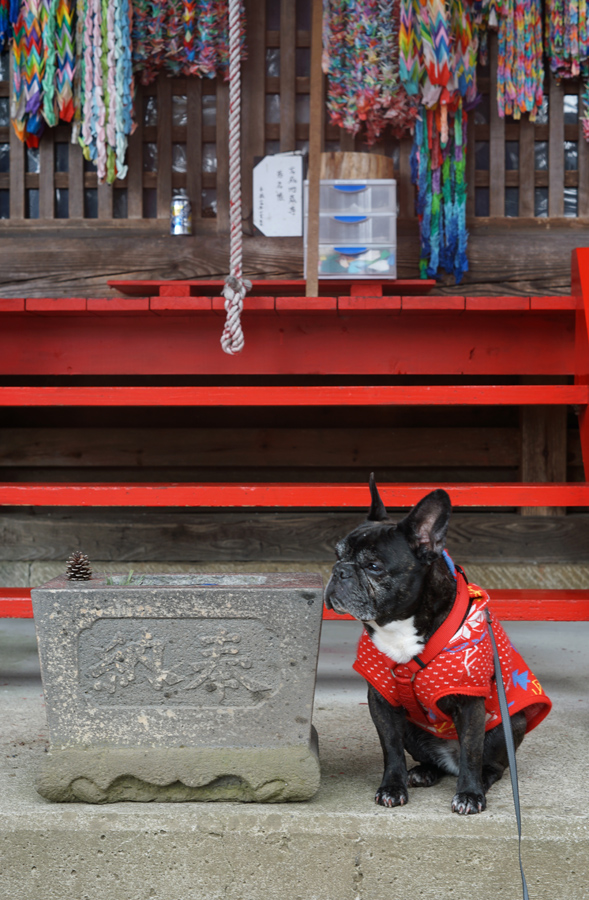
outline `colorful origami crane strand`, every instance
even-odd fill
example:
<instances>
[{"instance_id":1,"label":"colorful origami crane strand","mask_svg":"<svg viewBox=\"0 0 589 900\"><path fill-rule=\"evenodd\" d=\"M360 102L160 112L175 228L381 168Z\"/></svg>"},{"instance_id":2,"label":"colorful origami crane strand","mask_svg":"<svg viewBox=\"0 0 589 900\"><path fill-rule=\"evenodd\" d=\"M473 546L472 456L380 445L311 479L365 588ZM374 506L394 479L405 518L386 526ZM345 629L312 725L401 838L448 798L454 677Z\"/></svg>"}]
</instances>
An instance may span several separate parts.
<instances>
[{"instance_id":1,"label":"colorful origami crane strand","mask_svg":"<svg viewBox=\"0 0 589 900\"><path fill-rule=\"evenodd\" d=\"M131 61L130 22L131 12L129 0L79 0L78 5L78 16L83 18L83 26L80 37L81 65L80 80L76 79L74 103L77 125L74 133L83 149L85 158L95 163L99 180L111 183L117 178L125 178L127 171L125 160L128 138L132 128L133 79Z\"/></svg>"},{"instance_id":2,"label":"colorful origami crane strand","mask_svg":"<svg viewBox=\"0 0 589 900\"><path fill-rule=\"evenodd\" d=\"M409 97L403 87L399 75L399 54L400 8L397 0L324 0L322 69L329 77L327 104L331 122L356 135L364 125L368 144L373 144L388 125L398 138L412 132L417 110L417 103Z\"/></svg>"},{"instance_id":3,"label":"colorful origami crane strand","mask_svg":"<svg viewBox=\"0 0 589 900\"><path fill-rule=\"evenodd\" d=\"M212 78L221 73L228 77L228 0L133 0L133 70L144 85L150 84L162 70L171 75L195 75ZM242 58L245 58L245 23L243 2L241 8Z\"/></svg>"},{"instance_id":4,"label":"colorful origami crane strand","mask_svg":"<svg viewBox=\"0 0 589 900\"><path fill-rule=\"evenodd\" d=\"M468 267L467 252L465 164L466 160L467 110L477 103L476 77L477 31L474 5L468 0L401 0L400 74L408 94L419 98L420 103L411 158L412 179L417 188L416 208L420 227L420 273L422 277L435 277L441 265L459 283Z\"/></svg>"},{"instance_id":5,"label":"colorful origami crane strand","mask_svg":"<svg viewBox=\"0 0 589 900\"><path fill-rule=\"evenodd\" d=\"M551 70L557 78L565 79L581 77L585 82L582 97L583 110L582 119L585 139L589 141L589 23L586 0L546 0L545 19L546 52Z\"/></svg>"}]
</instances>

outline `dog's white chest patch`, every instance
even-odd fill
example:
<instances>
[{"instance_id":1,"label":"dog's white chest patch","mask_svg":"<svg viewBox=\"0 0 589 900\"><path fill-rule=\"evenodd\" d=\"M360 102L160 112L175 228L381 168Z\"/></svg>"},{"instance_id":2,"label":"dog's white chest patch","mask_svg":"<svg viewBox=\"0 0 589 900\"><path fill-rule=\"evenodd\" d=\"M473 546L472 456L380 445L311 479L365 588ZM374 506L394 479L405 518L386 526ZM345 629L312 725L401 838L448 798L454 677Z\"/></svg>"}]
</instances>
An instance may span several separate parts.
<instances>
[{"instance_id":1,"label":"dog's white chest patch","mask_svg":"<svg viewBox=\"0 0 589 900\"><path fill-rule=\"evenodd\" d=\"M418 635L414 623L414 617L409 619L393 621L383 626L379 626L373 621L367 622L374 630L371 638L378 650L385 654L392 660L400 664L407 663L413 656L418 655L424 646L424 639Z\"/></svg>"}]
</instances>

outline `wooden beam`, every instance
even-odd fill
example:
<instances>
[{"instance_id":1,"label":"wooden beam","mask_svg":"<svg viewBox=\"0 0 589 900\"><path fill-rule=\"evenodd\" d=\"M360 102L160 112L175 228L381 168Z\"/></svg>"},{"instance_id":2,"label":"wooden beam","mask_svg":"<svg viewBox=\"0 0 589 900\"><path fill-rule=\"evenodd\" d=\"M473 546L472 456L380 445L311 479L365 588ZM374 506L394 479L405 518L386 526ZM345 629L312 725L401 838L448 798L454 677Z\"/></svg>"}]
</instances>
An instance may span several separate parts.
<instances>
[{"instance_id":1,"label":"wooden beam","mask_svg":"<svg viewBox=\"0 0 589 900\"><path fill-rule=\"evenodd\" d=\"M170 78L165 75L159 75L157 83L157 218L169 221L172 195L172 87Z\"/></svg>"},{"instance_id":2,"label":"wooden beam","mask_svg":"<svg viewBox=\"0 0 589 900\"><path fill-rule=\"evenodd\" d=\"M312 0L312 23L310 81L309 163L308 178L308 192L307 265L306 273L307 285L306 296L318 296L318 271L319 213L321 135L324 114L321 61L322 53L322 0Z\"/></svg>"},{"instance_id":3,"label":"wooden beam","mask_svg":"<svg viewBox=\"0 0 589 900\"><path fill-rule=\"evenodd\" d=\"M490 137L489 141L490 163L490 216L503 216L505 208L505 119L499 116L496 97L497 93L498 61L497 34L490 34L489 39L491 76L490 81Z\"/></svg>"},{"instance_id":4,"label":"wooden beam","mask_svg":"<svg viewBox=\"0 0 589 900\"><path fill-rule=\"evenodd\" d=\"M367 501L367 487L363 484L305 483L109 483L50 483L23 482L0 484L0 504L8 506L72 506L232 508L365 508ZM390 507L410 507L429 492L441 488L449 492L453 505L461 507L589 506L589 483L546 484L506 483L417 484L383 484L379 488L384 504Z\"/></svg>"},{"instance_id":5,"label":"wooden beam","mask_svg":"<svg viewBox=\"0 0 589 900\"><path fill-rule=\"evenodd\" d=\"M317 406L321 407L332 406L466 406L470 405L499 406L529 405L538 406L587 405L589 401L589 384L570 385L540 384L531 385L447 385L273 386L139 387L83 387L56 387L0 386L0 406L62 407L83 406L146 406L150 407L195 406L212 407L225 406Z\"/></svg>"},{"instance_id":6,"label":"wooden beam","mask_svg":"<svg viewBox=\"0 0 589 900\"><path fill-rule=\"evenodd\" d=\"M280 152L291 151L295 150L296 80L296 50L294 37L296 33L296 4L289 0L280 0Z\"/></svg>"},{"instance_id":7,"label":"wooden beam","mask_svg":"<svg viewBox=\"0 0 589 900\"><path fill-rule=\"evenodd\" d=\"M362 511L259 511L245 510L200 512L181 509L161 510L92 508L38 509L19 508L0 510L0 559L3 563L39 561L64 561L73 550L81 546L92 560L120 562L267 562L334 561L334 545L361 522L369 503L367 489ZM456 512L451 517L447 545L451 556L462 564L491 564L502 565L540 562L547 565L567 565L586 564L589 541L589 514L577 514L561 517L522 517L516 513Z\"/></svg>"}]
</instances>

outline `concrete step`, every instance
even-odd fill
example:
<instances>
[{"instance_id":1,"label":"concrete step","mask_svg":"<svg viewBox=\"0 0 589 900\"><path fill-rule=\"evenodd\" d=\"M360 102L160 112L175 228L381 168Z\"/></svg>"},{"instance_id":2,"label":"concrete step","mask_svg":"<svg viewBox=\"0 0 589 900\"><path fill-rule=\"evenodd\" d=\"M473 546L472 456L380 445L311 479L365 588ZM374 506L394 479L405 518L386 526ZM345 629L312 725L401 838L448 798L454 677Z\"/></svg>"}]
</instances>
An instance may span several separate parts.
<instances>
[{"instance_id":1,"label":"concrete step","mask_svg":"<svg viewBox=\"0 0 589 900\"><path fill-rule=\"evenodd\" d=\"M48 742L32 621L0 621L0 842L1 900L295 900L391 900L398 898L512 900L521 896L516 827L509 778L490 789L487 812L465 819L449 812L455 779L448 778L428 790L412 790L408 807L391 811L376 806L372 799L381 775L381 750L367 709L364 683L351 669L359 628L356 623L324 622L314 717L320 740L322 786L314 799L305 803L272 805L208 804L172 804L56 805L43 800L34 790L34 779ZM531 900L581 900L588 897L589 843L587 765L589 706L587 698L589 623L513 623L506 630L553 700L553 712L524 742L518 754L523 827L523 857Z\"/></svg>"}]
</instances>

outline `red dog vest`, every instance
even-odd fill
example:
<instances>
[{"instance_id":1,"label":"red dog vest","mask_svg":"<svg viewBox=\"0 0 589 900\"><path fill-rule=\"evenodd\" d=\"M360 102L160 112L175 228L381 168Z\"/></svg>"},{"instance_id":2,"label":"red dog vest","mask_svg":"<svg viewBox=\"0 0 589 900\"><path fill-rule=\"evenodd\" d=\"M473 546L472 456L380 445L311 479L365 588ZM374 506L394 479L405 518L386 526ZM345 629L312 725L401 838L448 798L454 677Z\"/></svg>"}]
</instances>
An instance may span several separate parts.
<instances>
[{"instance_id":1,"label":"red dog vest","mask_svg":"<svg viewBox=\"0 0 589 900\"><path fill-rule=\"evenodd\" d=\"M422 728L442 738L458 739L452 719L438 708L441 697L454 694L485 697L486 731L502 722L494 674L493 655L487 620L490 615L499 654L510 714L523 710L527 719L527 731L533 730L548 714L552 704L532 672L510 642L504 630L488 609L489 596L482 589L458 576L455 609L459 617L455 633L451 612L446 621L428 642L420 656L402 666L377 649L366 631L362 634L354 667L392 706L404 706L409 719ZM449 637L443 633L445 626L452 629Z\"/></svg>"}]
</instances>

